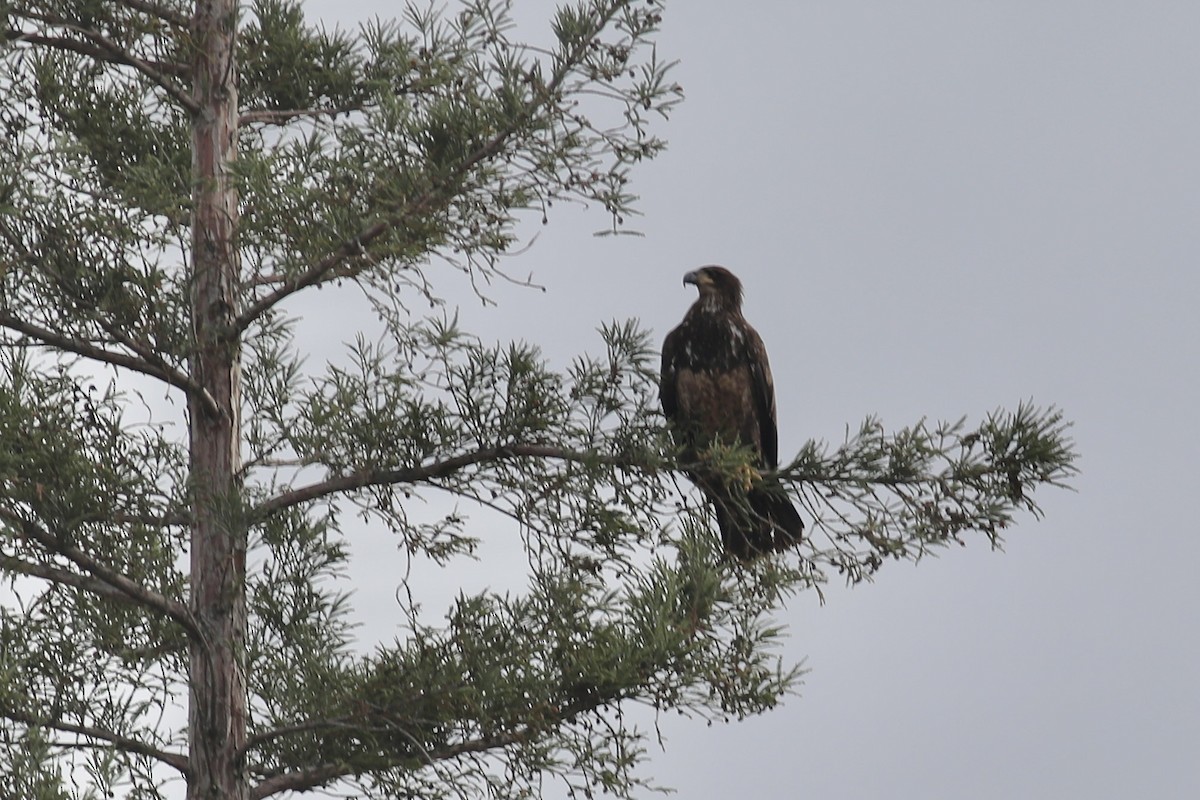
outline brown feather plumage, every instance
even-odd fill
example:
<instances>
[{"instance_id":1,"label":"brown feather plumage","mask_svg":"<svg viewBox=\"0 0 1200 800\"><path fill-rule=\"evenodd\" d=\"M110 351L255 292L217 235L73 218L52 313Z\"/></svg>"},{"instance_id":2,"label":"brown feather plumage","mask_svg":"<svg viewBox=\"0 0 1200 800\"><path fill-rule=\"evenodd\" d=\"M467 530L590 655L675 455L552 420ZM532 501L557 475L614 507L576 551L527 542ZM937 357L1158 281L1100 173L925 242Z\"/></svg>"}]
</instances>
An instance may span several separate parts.
<instances>
[{"instance_id":1,"label":"brown feather plumage","mask_svg":"<svg viewBox=\"0 0 1200 800\"><path fill-rule=\"evenodd\" d=\"M742 289L740 281L724 267L708 266L687 274L683 282L695 284L701 293L680 324L668 334L663 344L660 399L686 462L702 465L714 445L751 448L755 470L778 468L778 443L774 387L764 344L741 313ZM697 466L688 474L713 504L725 551L741 560L790 547L801 540L804 524L780 483L757 475L738 477Z\"/></svg>"}]
</instances>

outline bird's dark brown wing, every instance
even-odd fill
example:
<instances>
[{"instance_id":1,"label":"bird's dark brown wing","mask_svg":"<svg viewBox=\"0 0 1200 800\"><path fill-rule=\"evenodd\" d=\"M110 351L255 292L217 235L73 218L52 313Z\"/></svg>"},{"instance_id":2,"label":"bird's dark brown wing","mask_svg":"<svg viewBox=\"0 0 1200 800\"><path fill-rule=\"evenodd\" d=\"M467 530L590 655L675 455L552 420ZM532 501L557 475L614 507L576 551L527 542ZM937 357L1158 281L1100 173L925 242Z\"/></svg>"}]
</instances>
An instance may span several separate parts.
<instances>
[{"instance_id":1,"label":"bird's dark brown wing","mask_svg":"<svg viewBox=\"0 0 1200 800\"><path fill-rule=\"evenodd\" d=\"M771 469L778 468L778 445L777 416L773 380L765 346L757 333L747 325L746 329L747 353L753 386L753 393L760 437L759 446L765 465Z\"/></svg>"},{"instance_id":2,"label":"bird's dark brown wing","mask_svg":"<svg viewBox=\"0 0 1200 800\"><path fill-rule=\"evenodd\" d=\"M680 328L675 328L665 338L662 349L662 360L660 376L659 393L660 402L665 416L669 419L674 419L678 410L678 393L676 357L680 344Z\"/></svg>"}]
</instances>

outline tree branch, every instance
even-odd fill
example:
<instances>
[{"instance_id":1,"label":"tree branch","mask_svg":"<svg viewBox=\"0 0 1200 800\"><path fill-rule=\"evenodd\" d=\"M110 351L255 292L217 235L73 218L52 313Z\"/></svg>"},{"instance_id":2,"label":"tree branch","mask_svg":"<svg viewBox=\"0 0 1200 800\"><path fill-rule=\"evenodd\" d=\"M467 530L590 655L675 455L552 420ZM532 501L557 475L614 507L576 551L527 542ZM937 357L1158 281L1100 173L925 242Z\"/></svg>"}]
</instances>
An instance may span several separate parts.
<instances>
[{"instance_id":1,"label":"tree branch","mask_svg":"<svg viewBox=\"0 0 1200 800\"><path fill-rule=\"evenodd\" d=\"M330 495L369 487L419 482L448 476L466 467L485 462L519 458L542 458L589 464L597 463L642 471L649 470L653 467L612 456L567 449L549 445L516 443L508 445L482 448L418 466L388 470L367 469L331 478L280 494L261 503L251 512L252 518L263 519L281 510Z\"/></svg>"},{"instance_id":2,"label":"tree branch","mask_svg":"<svg viewBox=\"0 0 1200 800\"><path fill-rule=\"evenodd\" d=\"M152 377L197 396L211 413L218 413L216 402L205 389L186 375L172 368L156 357L157 364L149 363L145 358L108 350L88 342L28 323L5 311L0 311L0 327L31 337L48 346L72 353L97 361L121 367Z\"/></svg>"},{"instance_id":3,"label":"tree branch","mask_svg":"<svg viewBox=\"0 0 1200 800\"><path fill-rule=\"evenodd\" d=\"M205 640L198 622L184 604L166 597L145 587L97 560L77 547L68 543L36 524L5 508L0 508L0 519L18 528L21 534L50 551L62 555L85 572L111 587L125 597L174 619L196 640Z\"/></svg>"},{"instance_id":4,"label":"tree branch","mask_svg":"<svg viewBox=\"0 0 1200 800\"><path fill-rule=\"evenodd\" d=\"M158 749L138 740L104 729L69 723L46 716L29 714L10 708L0 709L0 714L5 718L24 725L50 729L56 731L85 737L101 742L107 742L123 752L150 757L174 768L186 776L189 770L189 760L181 754Z\"/></svg>"},{"instance_id":5,"label":"tree branch","mask_svg":"<svg viewBox=\"0 0 1200 800\"><path fill-rule=\"evenodd\" d=\"M186 374L172 367L152 347L131 337L120 328L96 313L93 304L89 304L72 286L53 270L40 267L64 293L71 296L78 308L89 316L112 338L133 352L137 357L107 350L83 340L47 329L24 321L9 312L0 310L0 326L34 338L48 345L95 360L123 367L150 376L195 395L210 414L219 415L219 409L215 400L205 388ZM38 260L24 248L19 239L7 226L0 222L0 233L37 268Z\"/></svg>"},{"instance_id":6,"label":"tree branch","mask_svg":"<svg viewBox=\"0 0 1200 800\"><path fill-rule=\"evenodd\" d=\"M446 183L422 194L402 210L367 227L354 237L343 242L333 251L296 277L285 280L279 287L252 304L237 317L235 327L238 332L246 330L257 318L294 293L322 282L326 275L356 256L366 255L367 248L403 222L405 218L440 202L439 194L447 189ZM500 131L463 160L451 177L456 179L478 164L499 153L506 142L542 107L554 101L562 85L588 51L594 36L601 31L624 4L615 4L609 12L597 20L591 34L582 37L568 56L561 61L551 80L538 90L512 125Z\"/></svg>"},{"instance_id":7,"label":"tree branch","mask_svg":"<svg viewBox=\"0 0 1200 800\"><path fill-rule=\"evenodd\" d=\"M187 67L177 64L167 65L157 62L150 62L133 55L99 32L76 24L66 18L39 13L25 12L13 16L61 28L82 37L85 41L64 37L56 37L33 33L12 30L6 31L6 38L16 41L25 41L75 52L109 63L131 67L162 89L191 114L199 113L199 105L192 96L167 78L167 72L176 75L187 75Z\"/></svg>"},{"instance_id":8,"label":"tree branch","mask_svg":"<svg viewBox=\"0 0 1200 800\"><path fill-rule=\"evenodd\" d=\"M564 723L568 723L582 714L621 699L620 695L604 694L589 700L566 704L542 715L536 722L511 730L430 749L418 746L421 755L427 765L461 756L502 748L527 740ZM338 779L361 773L362 768L349 763L340 762L323 764L273 775L265 778L250 791L251 800L259 800L284 791L301 792L328 784ZM326 720L288 727L283 732L312 730L327 727L348 727L342 720ZM403 753L381 768L398 766L412 759L413 753ZM252 742L260 742L274 737L274 731L258 735Z\"/></svg>"},{"instance_id":9,"label":"tree branch","mask_svg":"<svg viewBox=\"0 0 1200 800\"><path fill-rule=\"evenodd\" d=\"M404 216L400 215L387 221L376 222L363 230L352 239L343 242L331 253L297 276L283 279L279 288L261 297L234 320L234 327L239 333L243 332L257 319L284 300L300 291L320 282L331 271L357 255L365 254L366 247L393 228ZM419 199L420 204L427 198L427 194Z\"/></svg>"},{"instance_id":10,"label":"tree branch","mask_svg":"<svg viewBox=\"0 0 1200 800\"><path fill-rule=\"evenodd\" d=\"M106 523L118 525L129 525L134 524L154 528L186 527L191 524L190 517L186 514L178 512L173 513L165 512L160 516L137 514L128 514L120 512L109 515L101 516L97 515L96 518L84 518L84 522Z\"/></svg>"},{"instance_id":11,"label":"tree branch","mask_svg":"<svg viewBox=\"0 0 1200 800\"><path fill-rule=\"evenodd\" d=\"M345 104L338 106L297 109L252 109L241 112L238 121L239 127L251 124L269 124L276 125L283 124L296 119L328 117L333 118L340 114L347 114L365 109L365 103L358 102Z\"/></svg>"},{"instance_id":12,"label":"tree branch","mask_svg":"<svg viewBox=\"0 0 1200 800\"><path fill-rule=\"evenodd\" d=\"M144 0L115 0L116 5L124 6L140 13L160 19L177 28L184 29L188 28L190 21L186 16L177 13L172 10Z\"/></svg>"},{"instance_id":13,"label":"tree branch","mask_svg":"<svg viewBox=\"0 0 1200 800\"><path fill-rule=\"evenodd\" d=\"M133 66L126 60L120 60L113 57L112 53L96 45L66 36L53 36L10 28L4 31L4 40L16 43L24 42L35 45L73 52L110 63L114 63L123 66ZM169 62L154 62L146 61L145 64L163 74L168 74L178 77L185 77L188 71L185 65Z\"/></svg>"},{"instance_id":14,"label":"tree branch","mask_svg":"<svg viewBox=\"0 0 1200 800\"><path fill-rule=\"evenodd\" d=\"M349 474L339 475L285 492L262 502L251 512L252 518L262 520L284 509L339 493L372 487L427 481L446 477L468 467L485 462L522 458L554 459L582 464L601 464L633 471L652 472L662 468L686 472L711 466L705 462L653 464L601 453L572 450L552 445L528 443L513 443L481 448L420 465L396 469L362 469ZM973 465L965 470L939 474L927 473L897 476L883 470L855 471L847 467L796 461L776 471L759 471L763 478L777 478L786 483L832 486L880 486L897 493L908 487L944 487L948 481L976 491L983 491L982 482L990 478L1010 476L1011 467L989 462Z\"/></svg>"},{"instance_id":15,"label":"tree branch","mask_svg":"<svg viewBox=\"0 0 1200 800\"><path fill-rule=\"evenodd\" d=\"M131 598L127 594L96 578L67 571L45 564L31 562L5 554L0 554L0 569L38 578L87 591L113 601L129 602Z\"/></svg>"},{"instance_id":16,"label":"tree branch","mask_svg":"<svg viewBox=\"0 0 1200 800\"><path fill-rule=\"evenodd\" d=\"M287 791L301 792L327 784L337 779L354 773L345 763L328 763L305 769L275 775L262 781L251 789L250 796L251 800L261 800L272 795Z\"/></svg>"}]
</instances>

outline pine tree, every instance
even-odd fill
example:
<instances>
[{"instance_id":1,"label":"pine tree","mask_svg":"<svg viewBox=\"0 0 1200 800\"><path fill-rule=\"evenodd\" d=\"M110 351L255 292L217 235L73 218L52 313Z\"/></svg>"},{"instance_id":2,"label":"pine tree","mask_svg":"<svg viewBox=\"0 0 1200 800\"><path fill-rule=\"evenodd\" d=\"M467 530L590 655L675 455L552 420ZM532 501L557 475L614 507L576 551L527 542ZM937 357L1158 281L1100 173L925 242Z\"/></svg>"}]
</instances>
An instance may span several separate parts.
<instances>
[{"instance_id":1,"label":"pine tree","mask_svg":"<svg viewBox=\"0 0 1200 800\"><path fill-rule=\"evenodd\" d=\"M689 494L657 408L654 345L634 322L602 327L602 352L555 373L531 344L487 344L459 328L437 285L455 271L480 284L505 277L498 258L518 245L518 221L571 198L604 207L617 227L632 210L629 170L664 146L650 126L680 98L651 42L662 15L660 0L585 0L558 11L548 48L519 43L503 0L475 0L345 32L314 26L287 0L14 0L3 8L0 213L0 797L169 797L244 800L324 787L372 796L530 795L548 775L587 795L598 787L626 797L645 782L643 736L623 715L633 702L710 718L742 717L775 707L799 673L774 655L774 611L787 593L820 587L830 571L863 581L889 559L913 558L978 533L995 544L1020 510L1038 512L1033 490L1069 480L1075 459L1061 413L1027 405L976 424L918 425L890 435L871 419L836 448L810 443L779 473L814 522L799 552L737 565L721 557L703 510ZM417 500L437 494L510 518L529 559L526 594L462 593L436 625L400 590L395 613L406 635L366 652L354 642L339 576L347 565L347 526L360 515L398 538L398 556L442 569L470 556L489 528L474 528L469 511L422 516ZM322 370L305 363L286 306L297 294L341 286L363 292L375 313L342 362ZM727 452L725 469L745 475L745 453Z\"/></svg>"}]
</instances>

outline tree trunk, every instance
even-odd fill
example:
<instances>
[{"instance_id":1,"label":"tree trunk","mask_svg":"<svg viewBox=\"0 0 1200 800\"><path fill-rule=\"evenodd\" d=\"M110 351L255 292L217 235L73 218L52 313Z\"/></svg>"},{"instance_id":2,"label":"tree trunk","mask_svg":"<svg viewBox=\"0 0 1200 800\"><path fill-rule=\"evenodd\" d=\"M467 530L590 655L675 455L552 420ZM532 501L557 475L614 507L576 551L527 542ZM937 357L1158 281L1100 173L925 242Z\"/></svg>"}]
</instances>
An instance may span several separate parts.
<instances>
[{"instance_id":1,"label":"tree trunk","mask_svg":"<svg viewBox=\"0 0 1200 800\"><path fill-rule=\"evenodd\" d=\"M199 109L193 121L192 318L196 342L189 369L213 402L194 396L189 399L190 459L192 500L191 559L191 604L206 638L192 642L190 656L189 731L190 770L187 800L249 800L249 786L239 755L246 741L246 687L244 657L246 632L245 565L247 538L238 482L240 466L240 345L233 324L239 303L240 261L236 245L239 200L228 175L236 153L238 96L235 48L238 0L197 0L192 22L193 90Z\"/></svg>"}]
</instances>

